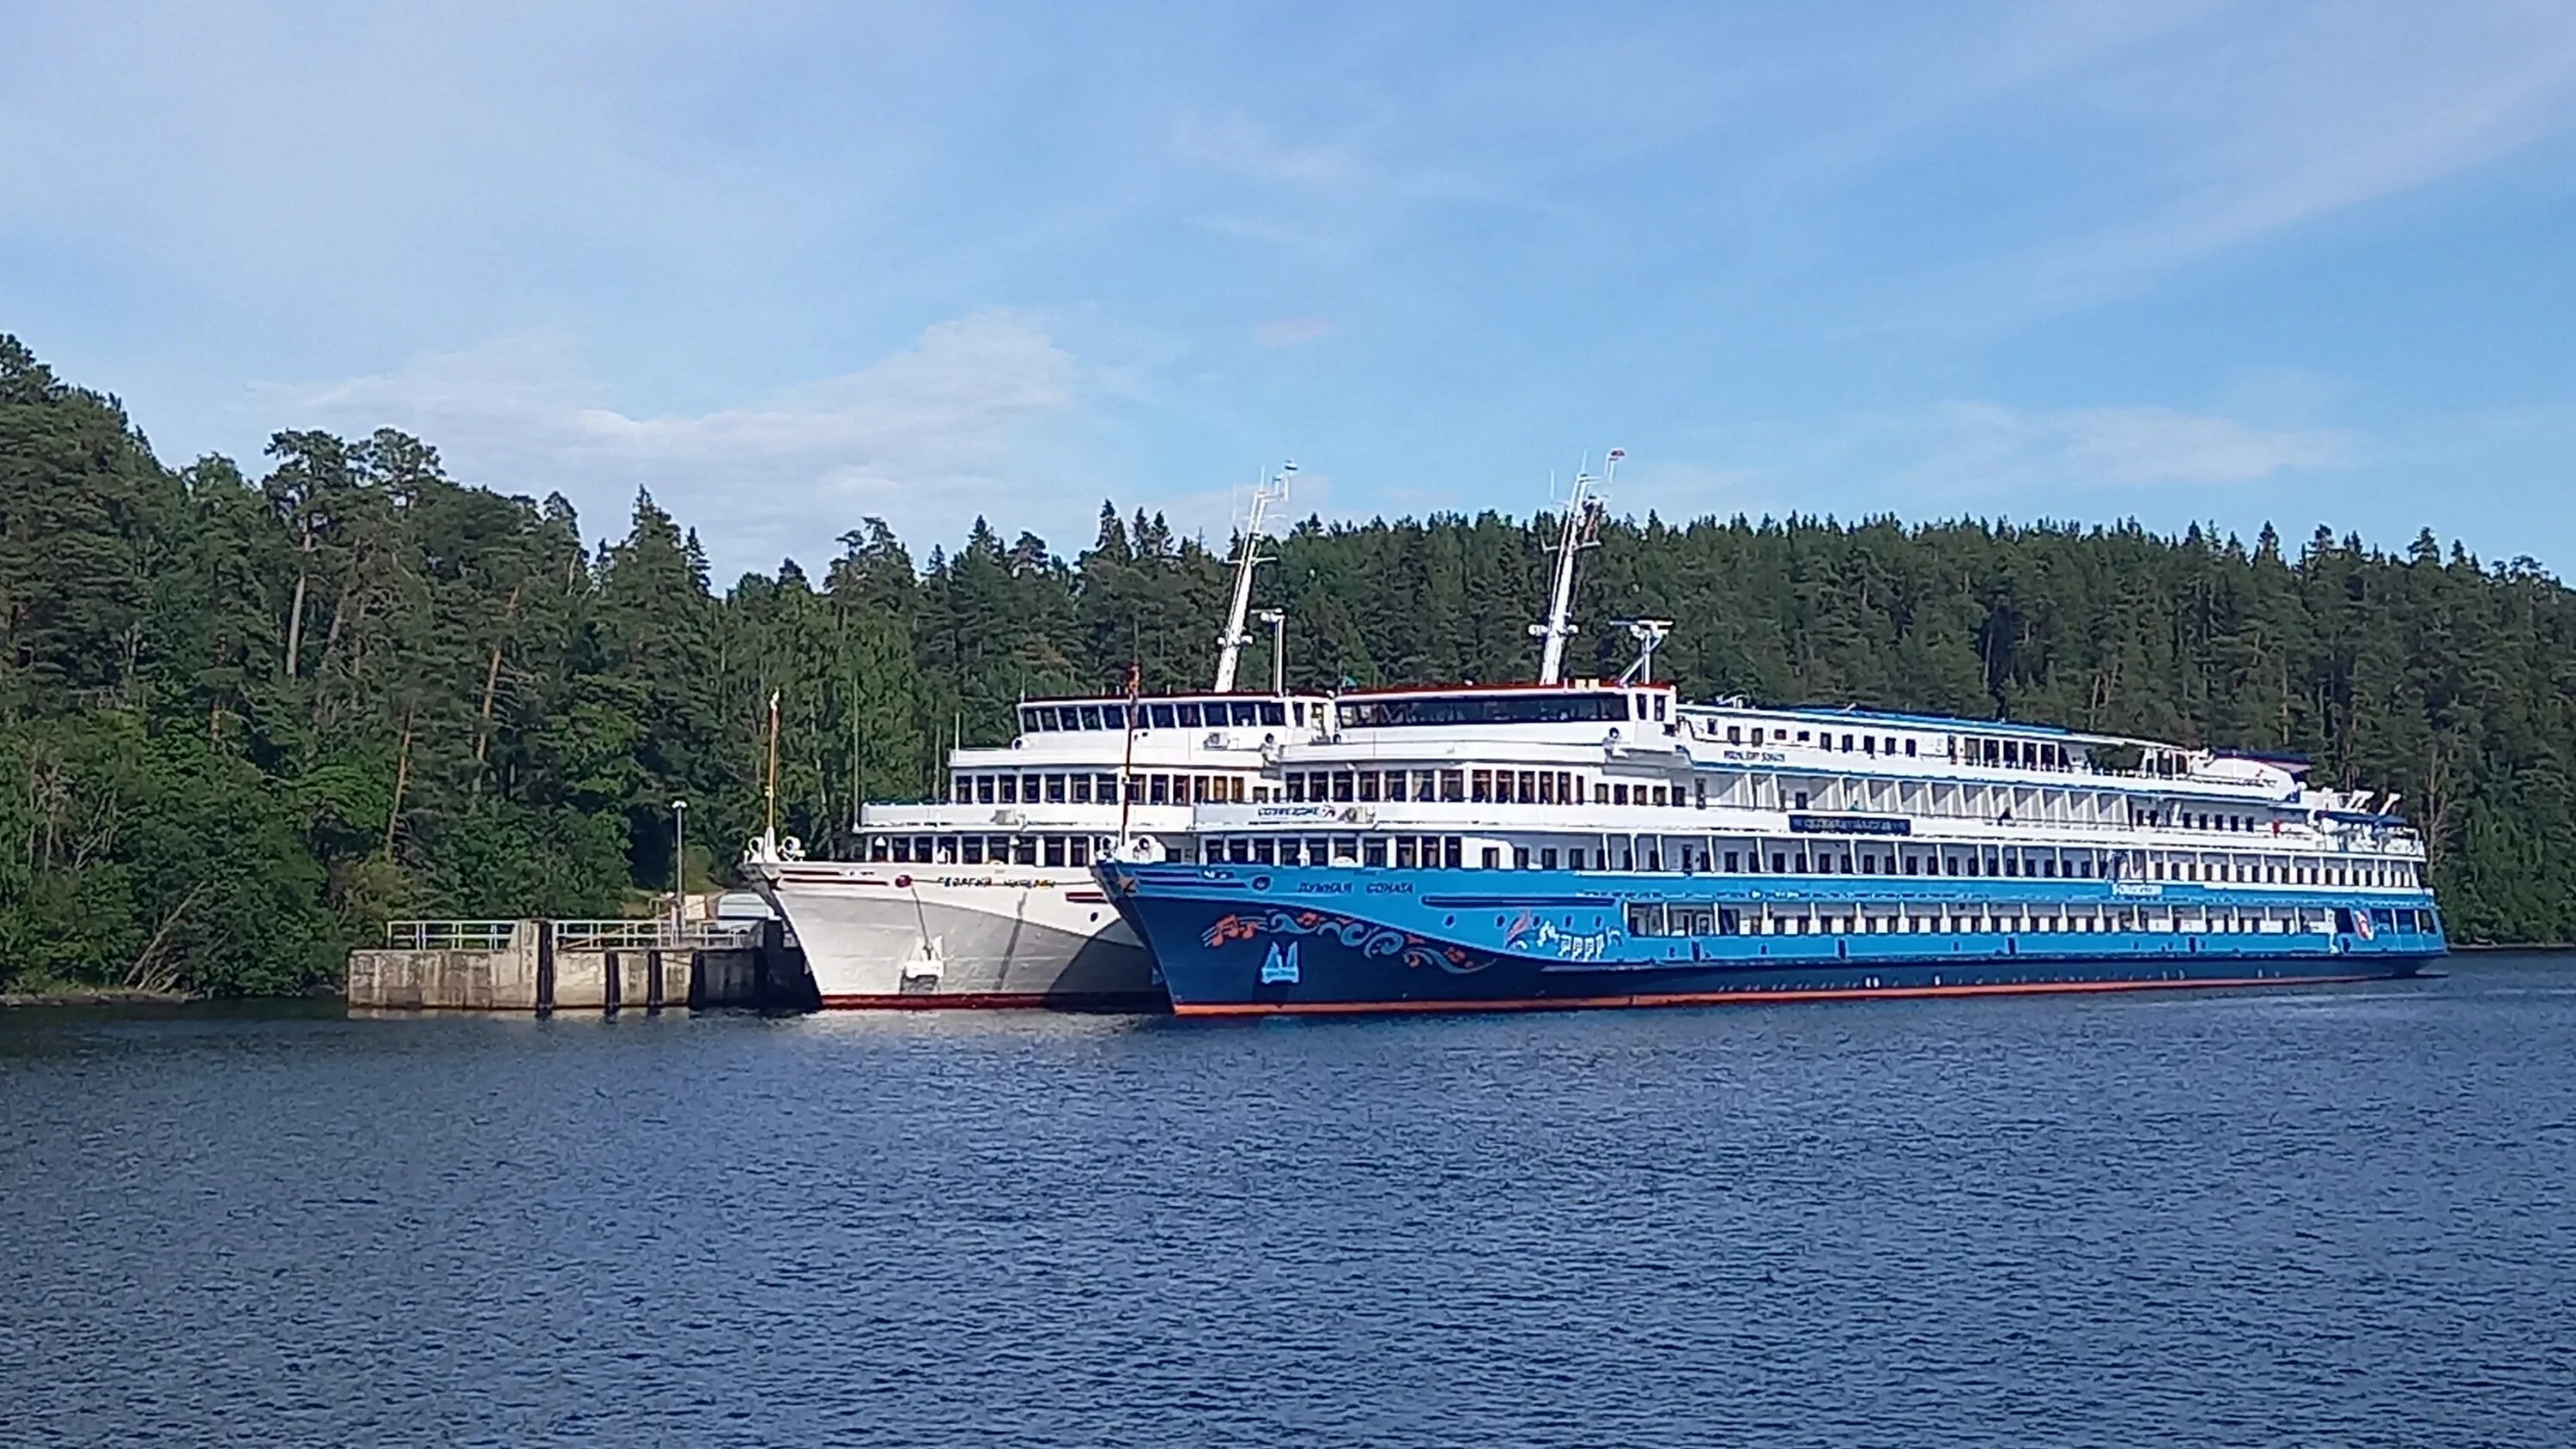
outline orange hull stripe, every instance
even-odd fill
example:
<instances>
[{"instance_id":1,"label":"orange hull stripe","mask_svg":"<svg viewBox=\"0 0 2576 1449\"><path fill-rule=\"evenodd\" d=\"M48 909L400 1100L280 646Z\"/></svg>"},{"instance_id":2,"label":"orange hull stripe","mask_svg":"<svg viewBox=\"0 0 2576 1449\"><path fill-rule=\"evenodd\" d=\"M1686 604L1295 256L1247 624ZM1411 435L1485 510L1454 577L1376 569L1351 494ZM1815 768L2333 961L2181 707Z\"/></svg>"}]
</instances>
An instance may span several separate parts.
<instances>
[{"instance_id":1,"label":"orange hull stripe","mask_svg":"<svg viewBox=\"0 0 2576 1449\"><path fill-rule=\"evenodd\" d=\"M1665 994L1473 1000L1291 1003L1263 1002L1218 1005L1174 1003L1176 1015L1213 1016L1609 1008L1964 996L2338 984L2384 979L2385 972L2362 975L2228 978L2179 981L2115 981L1781 990L1743 990Z\"/></svg>"}]
</instances>

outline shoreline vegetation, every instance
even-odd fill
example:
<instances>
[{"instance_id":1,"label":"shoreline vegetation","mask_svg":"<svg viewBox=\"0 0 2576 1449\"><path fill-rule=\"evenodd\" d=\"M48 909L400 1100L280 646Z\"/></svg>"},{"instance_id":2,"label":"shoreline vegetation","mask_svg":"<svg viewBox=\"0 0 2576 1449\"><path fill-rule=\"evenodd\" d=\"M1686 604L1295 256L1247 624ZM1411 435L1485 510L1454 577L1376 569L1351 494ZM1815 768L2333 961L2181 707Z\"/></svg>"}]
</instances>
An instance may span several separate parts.
<instances>
[{"instance_id":1,"label":"shoreline vegetation","mask_svg":"<svg viewBox=\"0 0 2576 1449\"><path fill-rule=\"evenodd\" d=\"M631 915L684 872L692 890L721 882L759 820L768 701L781 706L780 827L826 855L845 845L854 802L937 794L949 742L1008 739L1022 697L1119 693L1132 665L1149 691L1204 687L1233 541L1183 537L1160 515L1102 505L1095 537L1076 554L977 522L962 543L918 559L881 519L831 520L806 557L716 588L694 532L640 493L620 535L591 540L563 496L505 496L450 477L432 443L400 433L277 432L254 467L218 455L165 465L113 397L60 380L14 337L0 343L0 989L269 997L337 986L349 947L378 939L384 919ZM2392 793L2430 840L2433 878L2455 940L2576 941L2576 595L2528 557L2488 564L2425 533L2394 554L2318 525L2302 542L2112 524L1652 517L1612 522L1582 582L1569 675L1615 675L1627 661L1620 617L1677 619L1657 665L1687 693L1923 710L2308 756L2321 783ZM1307 519L1274 541L1260 601L1289 615L1287 681L1299 689L1528 676L1550 524L1488 511L1359 524ZM672 800L689 801L689 859L672 854ZM1255 638L1243 677L1267 680L1269 639Z\"/></svg>"}]
</instances>

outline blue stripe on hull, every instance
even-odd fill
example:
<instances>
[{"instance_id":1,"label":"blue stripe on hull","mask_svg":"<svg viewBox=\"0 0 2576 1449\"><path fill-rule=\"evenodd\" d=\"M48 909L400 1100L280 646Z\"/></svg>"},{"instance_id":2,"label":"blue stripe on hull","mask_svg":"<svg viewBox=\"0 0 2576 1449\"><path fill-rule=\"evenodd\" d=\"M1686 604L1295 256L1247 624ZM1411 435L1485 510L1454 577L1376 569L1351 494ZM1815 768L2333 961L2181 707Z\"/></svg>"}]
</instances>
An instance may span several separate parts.
<instances>
[{"instance_id":1,"label":"blue stripe on hull","mask_svg":"<svg viewBox=\"0 0 2576 1449\"><path fill-rule=\"evenodd\" d=\"M1122 865L1101 872L1111 894L1153 950L1179 1013L1530 1008L2234 985L2356 980L2410 974L2445 950L2439 931L2361 935L2172 932L1890 933L1628 937L1618 926L1622 901L1660 896L1737 899L1756 889L1772 899L1820 899L1841 882L1700 882L1677 888L1671 877L1591 877L1442 873ZM2113 896L2104 882L2033 882L1987 881L1988 899L2004 907L2004 887L2028 902L2139 905ZM2284 891L2274 896L2181 897L2152 904L2189 905L2220 898L2248 907L2310 900L2310 893ZM1908 896L1883 879L1877 891L1850 890L1846 898L1896 902ZM2429 905L2429 897L2390 896L2375 904ZM1954 901L1960 883L1923 883ZM1525 884L1516 906L1505 884Z\"/></svg>"}]
</instances>

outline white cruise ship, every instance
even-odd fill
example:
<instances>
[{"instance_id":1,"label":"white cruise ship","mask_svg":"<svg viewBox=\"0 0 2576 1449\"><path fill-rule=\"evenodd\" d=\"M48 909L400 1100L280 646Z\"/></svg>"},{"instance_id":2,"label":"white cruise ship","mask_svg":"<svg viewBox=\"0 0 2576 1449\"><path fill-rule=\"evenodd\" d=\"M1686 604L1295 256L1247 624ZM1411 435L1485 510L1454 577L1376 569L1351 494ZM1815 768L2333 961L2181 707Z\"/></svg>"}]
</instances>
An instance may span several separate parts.
<instances>
[{"instance_id":1,"label":"white cruise ship","mask_svg":"<svg viewBox=\"0 0 2576 1449\"><path fill-rule=\"evenodd\" d=\"M1265 510L1282 495L1267 486L1256 490L1212 689L1206 693L1027 700L1019 708L1018 735L1006 745L952 750L944 801L862 807L849 861L805 860L792 841L753 840L743 862L746 873L794 929L824 1008L1015 1007L1124 1011L1164 1009L1168 1002L1149 958L1089 874L1096 860L1147 862L1180 856L1198 804L1268 801L1273 790L1262 771L1278 751L1322 729L1326 701L1278 689L1258 694L1234 690Z\"/></svg>"}]
</instances>

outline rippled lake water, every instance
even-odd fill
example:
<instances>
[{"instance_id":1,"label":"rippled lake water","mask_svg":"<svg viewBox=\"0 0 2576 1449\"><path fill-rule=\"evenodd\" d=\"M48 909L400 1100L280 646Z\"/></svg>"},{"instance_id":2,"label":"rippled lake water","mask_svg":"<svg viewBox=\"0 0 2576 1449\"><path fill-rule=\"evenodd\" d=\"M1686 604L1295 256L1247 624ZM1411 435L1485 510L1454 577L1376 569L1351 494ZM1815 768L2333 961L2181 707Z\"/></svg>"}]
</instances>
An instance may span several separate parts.
<instances>
[{"instance_id":1,"label":"rippled lake water","mask_svg":"<svg viewBox=\"0 0 2576 1449\"><path fill-rule=\"evenodd\" d=\"M12 1444L1773 1444L2570 1444L2576 1433L2576 961L2477 956L2426 982L2298 990L1229 1025L1020 1015L372 1020L309 1012L0 1012L0 1440Z\"/></svg>"}]
</instances>

